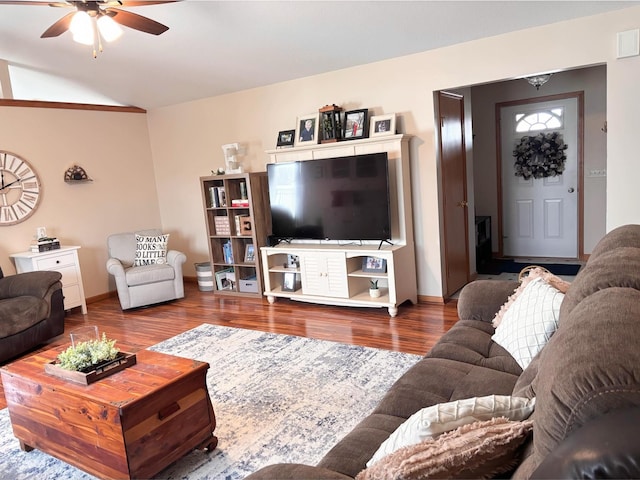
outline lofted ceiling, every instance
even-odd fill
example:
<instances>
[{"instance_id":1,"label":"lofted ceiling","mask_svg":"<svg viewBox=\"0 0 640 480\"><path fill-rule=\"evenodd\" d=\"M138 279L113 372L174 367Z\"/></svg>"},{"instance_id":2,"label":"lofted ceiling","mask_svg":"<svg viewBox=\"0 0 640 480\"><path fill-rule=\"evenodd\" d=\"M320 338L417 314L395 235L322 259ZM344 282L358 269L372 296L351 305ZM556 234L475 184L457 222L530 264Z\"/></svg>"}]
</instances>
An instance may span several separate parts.
<instances>
[{"instance_id":1,"label":"lofted ceiling","mask_svg":"<svg viewBox=\"0 0 640 480\"><path fill-rule=\"evenodd\" d=\"M104 51L93 59L91 47L73 42L69 31L55 38L40 39L40 35L52 24L67 13L68 9L26 5L0 5L0 67L7 64L15 99L132 105L148 109L229 93L428 50L531 27L638 5L640 2L621 1L233 1L184 0L176 3L124 8L169 26L169 30L158 37L125 28L124 35L114 43L105 44Z\"/></svg>"}]
</instances>

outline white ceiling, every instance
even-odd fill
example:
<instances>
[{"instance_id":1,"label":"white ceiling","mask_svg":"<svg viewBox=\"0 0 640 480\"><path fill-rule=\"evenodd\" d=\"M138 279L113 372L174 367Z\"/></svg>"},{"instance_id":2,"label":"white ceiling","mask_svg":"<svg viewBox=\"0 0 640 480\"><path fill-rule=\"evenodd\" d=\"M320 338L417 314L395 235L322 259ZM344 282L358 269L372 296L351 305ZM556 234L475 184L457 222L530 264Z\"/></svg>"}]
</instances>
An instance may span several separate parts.
<instances>
[{"instance_id":1,"label":"white ceiling","mask_svg":"<svg viewBox=\"0 0 640 480\"><path fill-rule=\"evenodd\" d=\"M163 35L154 36L127 29L118 41L105 45L104 51L94 60L91 47L74 43L69 32L55 38L40 39L40 35L53 23L67 13L67 9L44 6L0 5L0 59L8 62L14 99L24 99L133 105L149 109L256 87L423 51L494 35L640 4L632 1L256 1L219 1L185 0L178 3L127 8L132 12L149 17L170 27Z\"/></svg>"}]
</instances>

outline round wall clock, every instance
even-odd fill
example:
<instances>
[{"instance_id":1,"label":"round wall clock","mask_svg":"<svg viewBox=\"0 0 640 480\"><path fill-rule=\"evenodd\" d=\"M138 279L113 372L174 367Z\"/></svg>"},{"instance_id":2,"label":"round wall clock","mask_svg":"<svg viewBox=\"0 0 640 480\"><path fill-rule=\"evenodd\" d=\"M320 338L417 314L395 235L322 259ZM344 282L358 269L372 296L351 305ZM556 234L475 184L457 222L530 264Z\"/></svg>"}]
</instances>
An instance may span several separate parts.
<instances>
[{"instance_id":1,"label":"round wall clock","mask_svg":"<svg viewBox=\"0 0 640 480\"><path fill-rule=\"evenodd\" d=\"M31 165L21 157L10 152L0 150L0 226L13 225L22 222L34 213L38 206L40 201L42 190L40 179Z\"/></svg>"}]
</instances>

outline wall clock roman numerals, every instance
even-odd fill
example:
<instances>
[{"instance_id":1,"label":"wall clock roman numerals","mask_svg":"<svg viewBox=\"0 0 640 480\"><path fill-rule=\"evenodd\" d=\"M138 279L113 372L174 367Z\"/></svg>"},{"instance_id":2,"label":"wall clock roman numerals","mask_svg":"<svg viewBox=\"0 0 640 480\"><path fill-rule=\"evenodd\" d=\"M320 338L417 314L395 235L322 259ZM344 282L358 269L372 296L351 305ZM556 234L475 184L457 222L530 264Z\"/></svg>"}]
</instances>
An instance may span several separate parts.
<instances>
[{"instance_id":1,"label":"wall clock roman numerals","mask_svg":"<svg viewBox=\"0 0 640 480\"><path fill-rule=\"evenodd\" d=\"M0 151L0 226L12 225L22 222L31 216L39 205L42 192L41 182L33 167L24 159L10 152Z\"/></svg>"}]
</instances>

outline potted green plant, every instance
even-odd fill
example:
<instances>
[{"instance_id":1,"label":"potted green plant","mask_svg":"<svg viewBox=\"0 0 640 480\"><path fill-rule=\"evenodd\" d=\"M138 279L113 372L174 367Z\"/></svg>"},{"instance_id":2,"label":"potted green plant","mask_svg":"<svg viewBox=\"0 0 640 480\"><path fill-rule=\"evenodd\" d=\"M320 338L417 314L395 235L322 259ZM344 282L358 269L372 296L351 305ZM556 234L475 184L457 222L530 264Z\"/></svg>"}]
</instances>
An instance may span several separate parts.
<instances>
[{"instance_id":1,"label":"potted green plant","mask_svg":"<svg viewBox=\"0 0 640 480\"><path fill-rule=\"evenodd\" d=\"M370 281L370 286L369 291L370 297L375 298L376 298L380 297L381 293L380 289L378 287L378 281L377 279L373 279L371 280Z\"/></svg>"},{"instance_id":2,"label":"potted green plant","mask_svg":"<svg viewBox=\"0 0 640 480\"><path fill-rule=\"evenodd\" d=\"M104 332L101 337L85 341L75 342L65 350L59 353L55 361L45 365L45 371L50 374L66 380L87 385L136 364L136 355L122 352L115 346L116 341L108 339Z\"/></svg>"},{"instance_id":3,"label":"potted green plant","mask_svg":"<svg viewBox=\"0 0 640 480\"><path fill-rule=\"evenodd\" d=\"M86 373L105 363L113 360L117 358L119 351L115 346L116 340L109 340L103 331L102 339L83 341L69 347L58 355L58 361L57 365L61 368L66 370L77 371Z\"/></svg>"}]
</instances>

